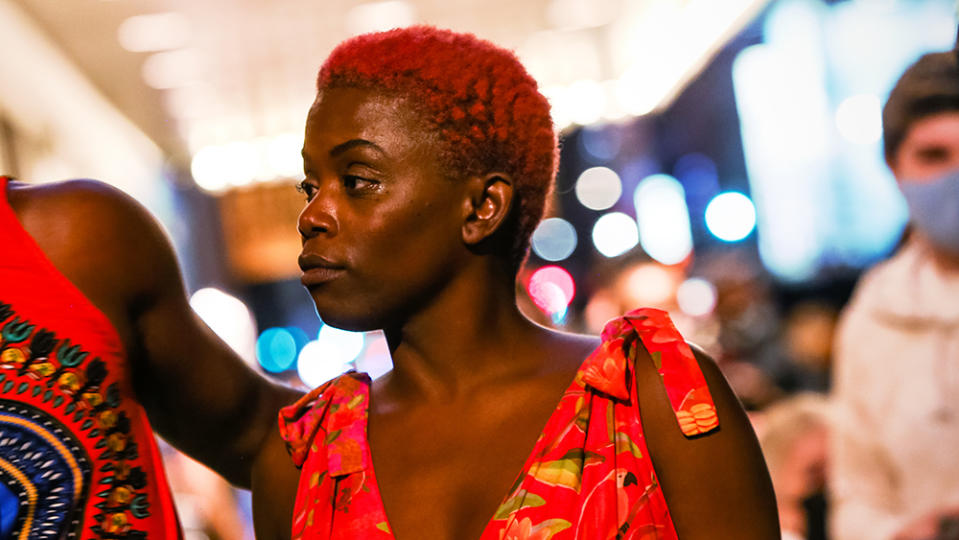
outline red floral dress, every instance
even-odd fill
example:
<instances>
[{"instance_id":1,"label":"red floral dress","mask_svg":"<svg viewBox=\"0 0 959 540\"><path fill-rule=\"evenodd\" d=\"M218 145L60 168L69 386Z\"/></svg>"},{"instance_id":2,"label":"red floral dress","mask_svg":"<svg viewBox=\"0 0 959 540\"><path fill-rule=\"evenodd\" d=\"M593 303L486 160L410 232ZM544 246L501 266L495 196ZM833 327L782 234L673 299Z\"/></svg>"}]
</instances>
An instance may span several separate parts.
<instances>
[{"instance_id":1,"label":"red floral dress","mask_svg":"<svg viewBox=\"0 0 959 540\"><path fill-rule=\"evenodd\" d=\"M483 532L480 540L673 539L678 538L644 441L633 368L636 355L636 338L640 339L656 365L683 433L692 437L718 428L716 410L703 376L691 350L663 310L639 309L606 324L601 345L586 359L546 425L513 488L508 493ZM302 469L294 512L293 539L393 539L377 486L366 436L370 381L365 374L350 372L318 388L280 413L280 428L295 463Z\"/></svg>"}]
</instances>

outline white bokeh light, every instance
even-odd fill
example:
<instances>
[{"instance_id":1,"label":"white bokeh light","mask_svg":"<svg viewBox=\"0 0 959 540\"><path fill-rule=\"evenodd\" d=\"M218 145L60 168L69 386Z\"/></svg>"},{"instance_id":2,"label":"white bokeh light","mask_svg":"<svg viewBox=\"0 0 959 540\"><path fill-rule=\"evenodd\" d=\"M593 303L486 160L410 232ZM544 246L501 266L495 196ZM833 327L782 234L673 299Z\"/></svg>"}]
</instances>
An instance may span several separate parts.
<instances>
[{"instance_id":1,"label":"white bokeh light","mask_svg":"<svg viewBox=\"0 0 959 540\"><path fill-rule=\"evenodd\" d=\"M182 47L188 42L191 30L188 18L183 14L172 12L165 12L132 16L121 23L117 31L117 37L120 44L124 49L133 52L144 52L166 50Z\"/></svg>"},{"instance_id":2,"label":"white bokeh light","mask_svg":"<svg viewBox=\"0 0 959 540\"><path fill-rule=\"evenodd\" d=\"M683 188L679 181L669 175L659 174L647 177L639 183L634 195L641 246L654 260L667 265L676 264L686 259L692 251L693 245L688 209Z\"/></svg>"},{"instance_id":3,"label":"white bokeh light","mask_svg":"<svg viewBox=\"0 0 959 540\"><path fill-rule=\"evenodd\" d=\"M613 206L620 198L622 191L622 181L616 172L606 167L592 167L582 172L575 183L575 193L578 200L586 207L593 210L604 210Z\"/></svg>"},{"instance_id":4,"label":"white bokeh light","mask_svg":"<svg viewBox=\"0 0 959 540\"><path fill-rule=\"evenodd\" d=\"M248 184L254 180L260 169L260 153L257 147L251 143L238 141L223 145L208 146L200 149L194 156L191 163L191 170L194 180L202 189L213 192L221 191L231 186L240 186Z\"/></svg>"},{"instance_id":5,"label":"white bokeh light","mask_svg":"<svg viewBox=\"0 0 959 540\"><path fill-rule=\"evenodd\" d=\"M592 240L597 250L606 257L615 257L629 251L638 244L639 236L636 221L628 215L618 212L613 212L601 216L594 225L592 232Z\"/></svg>"},{"instance_id":6,"label":"white bokeh light","mask_svg":"<svg viewBox=\"0 0 959 540\"><path fill-rule=\"evenodd\" d=\"M531 239L532 248L536 255L547 261L562 261L571 255L577 246L577 237L574 226L562 218L555 217L543 220L536 228Z\"/></svg>"},{"instance_id":7,"label":"white bokeh light","mask_svg":"<svg viewBox=\"0 0 959 540\"><path fill-rule=\"evenodd\" d=\"M750 234L756 225L756 213L755 208L751 200L740 192L726 192L718 195L706 206L705 219L707 227L712 234L721 240L731 242L742 240Z\"/></svg>"},{"instance_id":8,"label":"white bokeh light","mask_svg":"<svg viewBox=\"0 0 959 540\"><path fill-rule=\"evenodd\" d=\"M598 81L584 79L572 83L568 88L565 96L566 106L572 121L581 125L586 125L594 123L600 120L605 112L606 106L606 91Z\"/></svg>"},{"instance_id":9,"label":"white bokeh light","mask_svg":"<svg viewBox=\"0 0 959 540\"><path fill-rule=\"evenodd\" d=\"M700 278L689 278L680 285L676 294L678 304L681 310L690 316L699 317L710 314L716 306L717 298L717 292L715 287L707 280Z\"/></svg>"},{"instance_id":10,"label":"white bokeh light","mask_svg":"<svg viewBox=\"0 0 959 540\"><path fill-rule=\"evenodd\" d=\"M305 345L299 354L297 361L297 372L300 379L310 388L315 388L345 372L351 367L350 363L337 360L326 355L325 347L318 341L311 341Z\"/></svg>"},{"instance_id":11,"label":"white bokeh light","mask_svg":"<svg viewBox=\"0 0 959 540\"><path fill-rule=\"evenodd\" d=\"M225 342L245 360L252 365L256 363L256 344L257 334L256 325L251 311L241 300L215 288L203 288L196 291L190 298L191 307L207 325Z\"/></svg>"},{"instance_id":12,"label":"white bokeh light","mask_svg":"<svg viewBox=\"0 0 959 540\"><path fill-rule=\"evenodd\" d=\"M408 2L401 0L389 0L385 1L361 3L349 9L345 17L345 26L350 35L357 35L413 25L416 21L416 13L413 6Z\"/></svg>"},{"instance_id":13,"label":"white bokeh light","mask_svg":"<svg viewBox=\"0 0 959 540\"><path fill-rule=\"evenodd\" d=\"M364 334L360 332L353 332L339 329L328 325L324 325L319 332L318 339L324 353L328 357L345 363L353 361L360 353L363 349L364 343Z\"/></svg>"},{"instance_id":14,"label":"white bokeh light","mask_svg":"<svg viewBox=\"0 0 959 540\"><path fill-rule=\"evenodd\" d=\"M835 118L836 125L841 135L848 140L857 144L870 144L878 142L882 136L882 106L879 97L871 94L861 94L847 98L841 102L837 108Z\"/></svg>"},{"instance_id":15,"label":"white bokeh light","mask_svg":"<svg viewBox=\"0 0 959 540\"><path fill-rule=\"evenodd\" d=\"M387 341L382 331L366 332L365 339L365 347L361 355L357 357L354 363L357 370L368 374L374 380L388 373L392 368L392 361Z\"/></svg>"}]
</instances>

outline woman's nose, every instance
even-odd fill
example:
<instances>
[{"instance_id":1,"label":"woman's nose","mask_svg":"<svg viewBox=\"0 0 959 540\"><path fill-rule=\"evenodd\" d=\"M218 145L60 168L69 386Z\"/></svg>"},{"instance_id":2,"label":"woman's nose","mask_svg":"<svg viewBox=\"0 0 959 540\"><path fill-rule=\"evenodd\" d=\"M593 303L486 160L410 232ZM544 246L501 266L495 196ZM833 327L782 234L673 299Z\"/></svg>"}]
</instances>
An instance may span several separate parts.
<instances>
[{"instance_id":1,"label":"woman's nose","mask_svg":"<svg viewBox=\"0 0 959 540\"><path fill-rule=\"evenodd\" d=\"M332 195L329 190L321 187L303 209L298 217L298 230L303 238L310 238L320 235L334 236L338 230L335 207Z\"/></svg>"}]
</instances>

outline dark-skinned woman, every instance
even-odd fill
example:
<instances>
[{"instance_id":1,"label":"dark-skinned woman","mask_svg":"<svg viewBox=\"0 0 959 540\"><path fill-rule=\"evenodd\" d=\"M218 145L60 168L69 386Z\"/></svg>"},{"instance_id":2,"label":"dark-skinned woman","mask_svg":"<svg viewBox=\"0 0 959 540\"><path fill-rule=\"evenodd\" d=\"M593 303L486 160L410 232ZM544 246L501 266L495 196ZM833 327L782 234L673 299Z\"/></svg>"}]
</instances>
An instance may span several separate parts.
<instances>
[{"instance_id":1,"label":"dark-skinned woman","mask_svg":"<svg viewBox=\"0 0 959 540\"><path fill-rule=\"evenodd\" d=\"M292 524L292 538L464 539L773 539L779 536L773 492L761 453L743 410L711 360L688 346L663 312L643 308L609 323L601 337L564 334L529 322L516 307L514 281L551 189L557 162L557 143L546 99L512 53L473 36L421 26L356 37L338 46L320 70L317 97L308 115L303 152L306 204L300 216L302 278L324 323L354 331L385 330L394 370L373 382L364 374L348 373L322 386L280 413L280 429L300 473ZM254 474L255 503L283 495L270 489L269 466ZM259 531L269 535L270 510L261 505Z\"/></svg>"}]
</instances>

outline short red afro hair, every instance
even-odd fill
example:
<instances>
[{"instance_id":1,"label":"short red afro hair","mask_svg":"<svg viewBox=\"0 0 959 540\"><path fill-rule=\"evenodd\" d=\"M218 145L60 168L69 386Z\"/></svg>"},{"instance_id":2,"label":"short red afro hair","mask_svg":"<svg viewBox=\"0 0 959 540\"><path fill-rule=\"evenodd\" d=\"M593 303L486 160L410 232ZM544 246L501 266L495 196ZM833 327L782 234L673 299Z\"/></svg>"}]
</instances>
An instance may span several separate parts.
<instances>
[{"instance_id":1,"label":"short red afro hair","mask_svg":"<svg viewBox=\"0 0 959 540\"><path fill-rule=\"evenodd\" d=\"M318 89L344 86L379 89L409 97L423 109L445 148L443 162L454 175L467 176L499 171L509 174L514 182L515 203L511 220L514 237L510 255L517 267L525 257L533 229L542 217L546 200L552 188L558 160L558 146L547 100L538 90L537 84L513 53L473 35L425 26L414 26L354 37L340 44L330 55L320 69L317 83Z\"/></svg>"}]
</instances>

